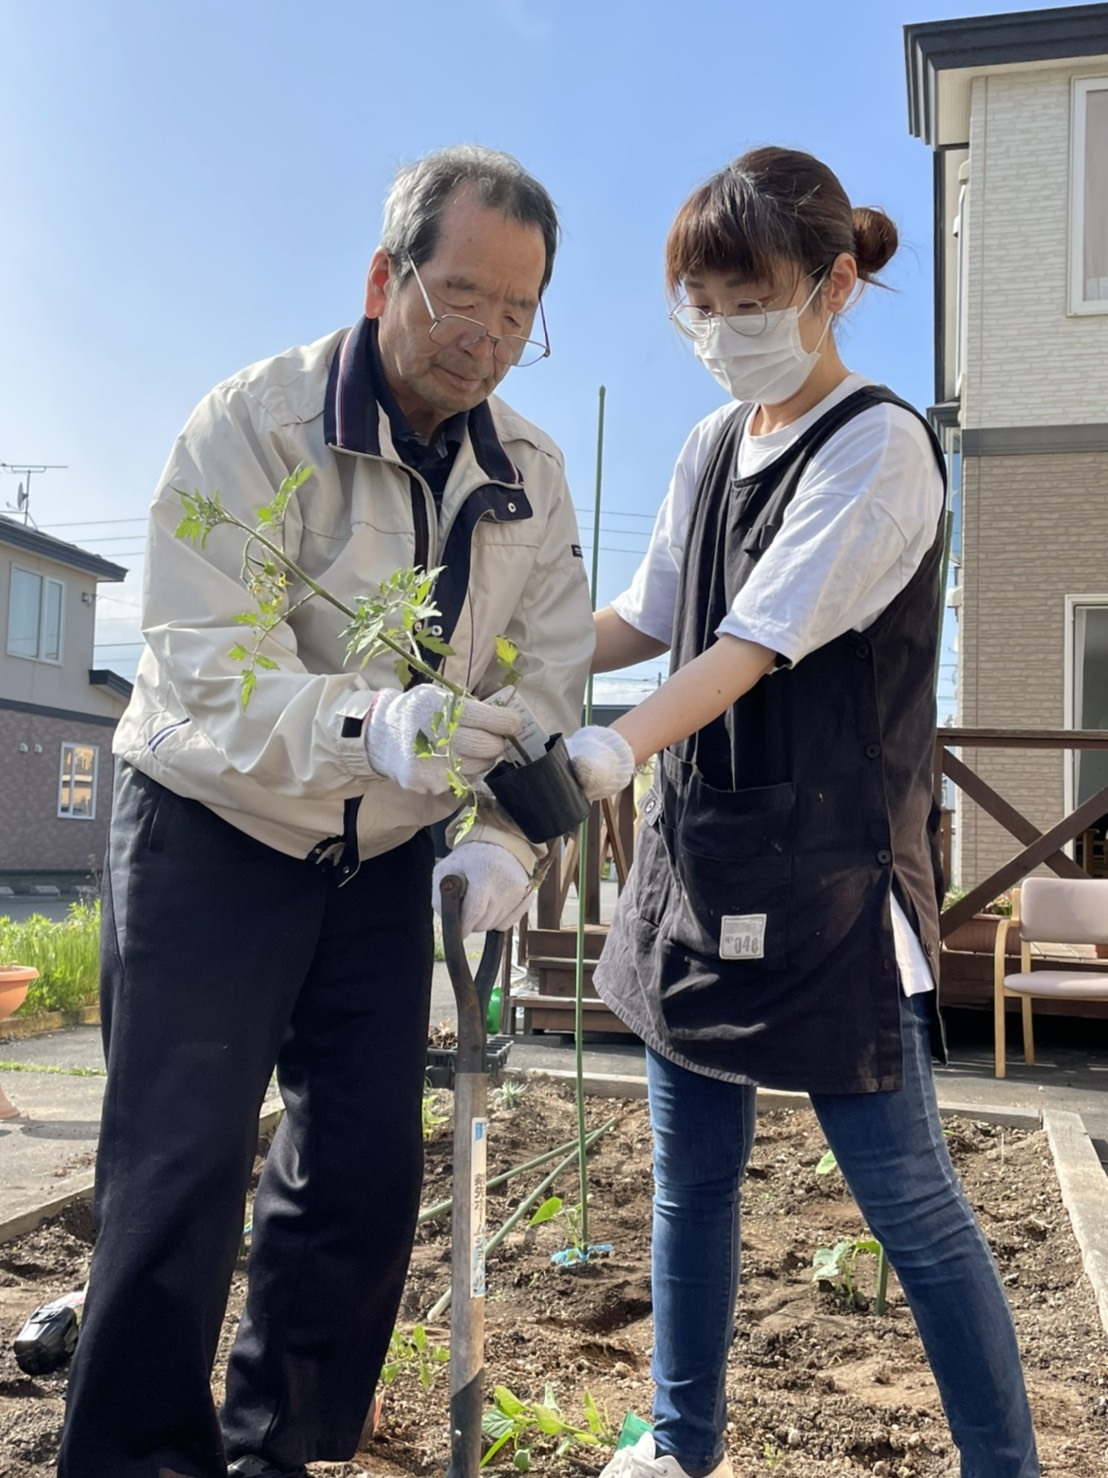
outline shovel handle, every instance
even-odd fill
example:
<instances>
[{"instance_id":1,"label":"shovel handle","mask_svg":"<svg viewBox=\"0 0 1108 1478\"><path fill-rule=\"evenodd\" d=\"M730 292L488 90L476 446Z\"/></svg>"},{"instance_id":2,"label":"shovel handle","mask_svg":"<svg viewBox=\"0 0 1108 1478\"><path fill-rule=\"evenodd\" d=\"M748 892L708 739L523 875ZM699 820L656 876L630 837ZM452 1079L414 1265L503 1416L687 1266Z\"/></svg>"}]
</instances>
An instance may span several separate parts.
<instances>
[{"instance_id":1,"label":"shovel handle","mask_svg":"<svg viewBox=\"0 0 1108 1478\"><path fill-rule=\"evenodd\" d=\"M474 978L465 953L461 925L461 907L466 893L466 880L463 876L451 874L443 878L440 889L444 952L448 971L455 997L458 1018L456 1070L460 1072L483 1072L486 1040L485 1023L489 1000L499 972L505 934L491 930L486 935L482 956Z\"/></svg>"}]
</instances>

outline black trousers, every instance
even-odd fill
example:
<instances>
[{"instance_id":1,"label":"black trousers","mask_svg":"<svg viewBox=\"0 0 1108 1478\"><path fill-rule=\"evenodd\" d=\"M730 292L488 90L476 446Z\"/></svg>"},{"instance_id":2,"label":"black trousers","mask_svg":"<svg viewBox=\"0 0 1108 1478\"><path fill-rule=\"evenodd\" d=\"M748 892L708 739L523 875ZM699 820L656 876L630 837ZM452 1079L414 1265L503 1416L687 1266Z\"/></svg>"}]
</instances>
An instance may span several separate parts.
<instances>
[{"instance_id":1,"label":"black trousers","mask_svg":"<svg viewBox=\"0 0 1108 1478\"><path fill-rule=\"evenodd\" d=\"M59 1469L60 1478L225 1478L227 1459L254 1451L280 1466L352 1457L391 1335L410 1256L422 1173L421 1101L432 959L430 876L434 854L426 832L370 863L340 889L330 868L276 853L131 768L120 765L104 884L102 943L102 1017L108 1067L94 1204L98 1233L81 1333L72 1368ZM210 1384L255 1151L258 1111L275 1064L285 1109L254 1203L248 1302L230 1355L225 1402L217 1419Z\"/></svg>"}]
</instances>

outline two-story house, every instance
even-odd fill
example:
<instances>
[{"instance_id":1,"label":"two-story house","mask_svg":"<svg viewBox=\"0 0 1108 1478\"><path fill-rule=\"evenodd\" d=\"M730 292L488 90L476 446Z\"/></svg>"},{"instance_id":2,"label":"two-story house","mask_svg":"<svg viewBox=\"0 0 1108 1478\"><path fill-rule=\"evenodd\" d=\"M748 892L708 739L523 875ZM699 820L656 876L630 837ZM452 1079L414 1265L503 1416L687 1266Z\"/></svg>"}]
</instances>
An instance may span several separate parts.
<instances>
[{"instance_id":1,"label":"two-story house","mask_svg":"<svg viewBox=\"0 0 1108 1478\"><path fill-rule=\"evenodd\" d=\"M916 24L905 28L910 131L934 151L935 405L929 413L947 449L953 488L958 727L1011 729L1108 728L1108 3ZM999 792L1043 831L1108 783L1108 754L997 749L966 751L965 759ZM954 877L966 885L980 881L1019 849L1013 838L967 801L959 806L955 824Z\"/></svg>"},{"instance_id":2,"label":"two-story house","mask_svg":"<svg viewBox=\"0 0 1108 1478\"><path fill-rule=\"evenodd\" d=\"M101 865L106 843L111 796L111 746L114 729L130 695L130 684L112 672L92 668L97 584L123 581L127 572L119 565L0 515L0 875L24 880L61 874L86 875Z\"/></svg>"}]
</instances>

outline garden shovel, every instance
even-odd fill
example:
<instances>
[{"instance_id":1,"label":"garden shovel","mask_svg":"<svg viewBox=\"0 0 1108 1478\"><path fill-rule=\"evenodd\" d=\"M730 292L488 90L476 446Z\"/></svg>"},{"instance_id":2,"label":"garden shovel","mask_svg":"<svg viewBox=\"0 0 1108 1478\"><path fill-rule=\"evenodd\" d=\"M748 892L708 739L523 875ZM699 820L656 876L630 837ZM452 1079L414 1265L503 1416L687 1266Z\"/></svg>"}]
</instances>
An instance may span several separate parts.
<instances>
[{"instance_id":1,"label":"garden shovel","mask_svg":"<svg viewBox=\"0 0 1108 1478\"><path fill-rule=\"evenodd\" d=\"M443 880L440 892L444 952L457 1006L457 1040L454 1097L450 1368L451 1463L446 1478L478 1478L483 1400L486 1223L485 1206L488 1080L486 1061L486 1014L494 982L498 977L505 935L488 932L475 980L465 956L460 919L466 881L452 874Z\"/></svg>"}]
</instances>

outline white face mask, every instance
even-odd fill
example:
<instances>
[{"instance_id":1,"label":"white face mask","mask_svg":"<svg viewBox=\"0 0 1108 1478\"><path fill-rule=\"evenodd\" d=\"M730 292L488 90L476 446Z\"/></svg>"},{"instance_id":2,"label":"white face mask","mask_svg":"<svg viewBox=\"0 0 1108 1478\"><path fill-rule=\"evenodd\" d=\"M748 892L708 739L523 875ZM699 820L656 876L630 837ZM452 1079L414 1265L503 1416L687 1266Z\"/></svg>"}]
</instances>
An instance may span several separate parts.
<instances>
[{"instance_id":1,"label":"white face mask","mask_svg":"<svg viewBox=\"0 0 1108 1478\"><path fill-rule=\"evenodd\" d=\"M834 315L830 315L814 349L807 353L802 346L799 325L800 314L809 306L822 284L822 277L803 305L765 313L765 328L755 336L745 335L734 328L721 316L713 318L703 337L696 340L693 351L715 379L737 400L773 405L789 399L803 387L819 360L821 347Z\"/></svg>"}]
</instances>

